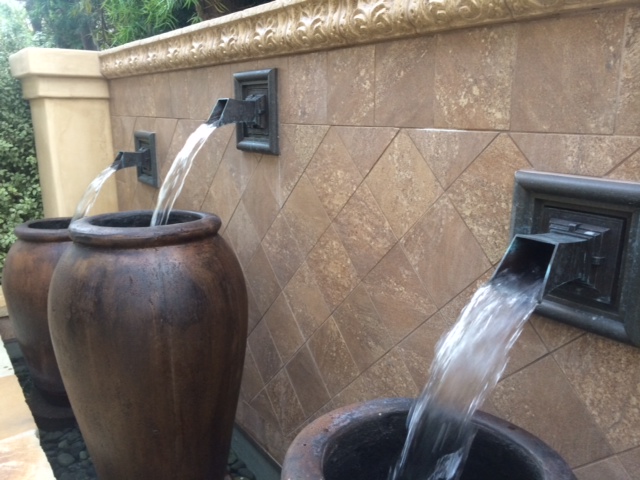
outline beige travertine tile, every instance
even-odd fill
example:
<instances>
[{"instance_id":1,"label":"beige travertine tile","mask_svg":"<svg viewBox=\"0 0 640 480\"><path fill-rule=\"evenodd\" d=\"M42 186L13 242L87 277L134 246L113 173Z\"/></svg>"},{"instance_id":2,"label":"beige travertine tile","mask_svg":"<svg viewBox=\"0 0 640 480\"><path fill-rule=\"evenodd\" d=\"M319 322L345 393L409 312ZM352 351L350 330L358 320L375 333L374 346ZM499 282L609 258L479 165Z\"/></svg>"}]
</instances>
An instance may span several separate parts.
<instances>
[{"instance_id":1,"label":"beige travertine tile","mask_svg":"<svg viewBox=\"0 0 640 480\"><path fill-rule=\"evenodd\" d=\"M281 122L286 123L313 124L327 124L328 83L327 52L318 52L289 57L289 66L284 81L287 87L280 105Z\"/></svg>"},{"instance_id":2,"label":"beige travertine tile","mask_svg":"<svg viewBox=\"0 0 640 480\"><path fill-rule=\"evenodd\" d=\"M308 347L328 391L332 398L359 375L359 370L353 359L345 342L334 320L330 317L313 335L308 342Z\"/></svg>"},{"instance_id":3,"label":"beige travertine tile","mask_svg":"<svg viewBox=\"0 0 640 480\"><path fill-rule=\"evenodd\" d=\"M428 36L405 40L399 40L377 44L375 48L375 124L383 126L414 127L428 127L433 125L433 94L435 71L435 37Z\"/></svg>"},{"instance_id":4,"label":"beige travertine tile","mask_svg":"<svg viewBox=\"0 0 640 480\"><path fill-rule=\"evenodd\" d=\"M284 290L284 293L304 338L308 339L316 330L329 316L331 312L324 299L323 295L318 286L308 265L305 262L298 270L292 279Z\"/></svg>"},{"instance_id":5,"label":"beige travertine tile","mask_svg":"<svg viewBox=\"0 0 640 480\"><path fill-rule=\"evenodd\" d=\"M361 175L365 177L400 130L396 128L378 127L352 127L338 126L333 128L335 129L350 155Z\"/></svg>"},{"instance_id":6,"label":"beige travertine tile","mask_svg":"<svg viewBox=\"0 0 640 480\"><path fill-rule=\"evenodd\" d=\"M286 369L294 389L307 418L325 405L331 399L322 379L319 371L307 346L305 344L295 355L287 365Z\"/></svg>"},{"instance_id":7,"label":"beige travertine tile","mask_svg":"<svg viewBox=\"0 0 640 480\"><path fill-rule=\"evenodd\" d=\"M611 457L576 469L575 471L576 477L580 480L634 480L626 471L620 462L616 457Z\"/></svg>"},{"instance_id":8,"label":"beige travertine tile","mask_svg":"<svg viewBox=\"0 0 640 480\"><path fill-rule=\"evenodd\" d=\"M242 399L249 402L263 389L264 385L259 373L254 359L249 348L247 348L245 352L245 357L243 365L243 369L240 394Z\"/></svg>"},{"instance_id":9,"label":"beige travertine tile","mask_svg":"<svg viewBox=\"0 0 640 480\"><path fill-rule=\"evenodd\" d=\"M282 211L302 253L306 256L329 226L331 222L311 183L308 179L306 175L303 175L284 206Z\"/></svg>"},{"instance_id":10,"label":"beige travertine tile","mask_svg":"<svg viewBox=\"0 0 640 480\"><path fill-rule=\"evenodd\" d=\"M535 330L528 321L523 327L521 334L509 353L509 360L504 373L503 378L529 365L542 357L549 352Z\"/></svg>"},{"instance_id":11,"label":"beige travertine tile","mask_svg":"<svg viewBox=\"0 0 640 480\"><path fill-rule=\"evenodd\" d=\"M0 477L4 480L25 480L29 479L40 480L54 480L55 477L45 454L42 449L35 428L30 430L0 441Z\"/></svg>"},{"instance_id":12,"label":"beige travertine tile","mask_svg":"<svg viewBox=\"0 0 640 480\"><path fill-rule=\"evenodd\" d=\"M375 77L375 47L370 45L328 51L327 56L327 79L328 83L327 108L328 119L330 124L339 125L366 125L370 126L374 124L374 109L375 93L374 89Z\"/></svg>"},{"instance_id":13,"label":"beige travertine tile","mask_svg":"<svg viewBox=\"0 0 640 480\"><path fill-rule=\"evenodd\" d=\"M627 472L630 475L631 479L636 480L640 479L640 447L637 447L626 452L622 453L617 456L620 461Z\"/></svg>"},{"instance_id":14,"label":"beige travertine tile","mask_svg":"<svg viewBox=\"0 0 640 480\"><path fill-rule=\"evenodd\" d=\"M408 370L400 354L393 350L371 367L333 399L336 408L358 402L380 398L406 397L411 398L417 395L419 391Z\"/></svg>"},{"instance_id":15,"label":"beige travertine tile","mask_svg":"<svg viewBox=\"0 0 640 480\"><path fill-rule=\"evenodd\" d=\"M152 92L153 96L147 97L147 102L152 101L155 108L155 115L148 115L154 117L172 118L172 110L171 89L169 77L169 72L155 74L147 75L145 79L145 84L146 90ZM136 103L132 106L139 112L145 111L144 105L139 105L139 99L133 99ZM137 114L141 116L145 114L141 113ZM139 88L138 84L135 88Z\"/></svg>"},{"instance_id":16,"label":"beige travertine tile","mask_svg":"<svg viewBox=\"0 0 640 480\"><path fill-rule=\"evenodd\" d=\"M429 377L429 370L435 355L435 348L438 341L454 324L438 312L430 318L407 336L395 349L402 357L416 385L422 390Z\"/></svg>"},{"instance_id":17,"label":"beige travertine tile","mask_svg":"<svg viewBox=\"0 0 640 480\"><path fill-rule=\"evenodd\" d=\"M265 156L256 169L250 179L241 201L244 205L251 219L259 237L263 238L271 226L279 211L279 205L270 188L265 173L265 162L273 160Z\"/></svg>"},{"instance_id":18,"label":"beige travertine tile","mask_svg":"<svg viewBox=\"0 0 640 480\"><path fill-rule=\"evenodd\" d=\"M113 144L114 153L120 151L134 151L134 128L136 121L136 117L122 116L111 116L111 124ZM124 170L120 170L116 175L120 173L124 173Z\"/></svg>"},{"instance_id":19,"label":"beige travertine tile","mask_svg":"<svg viewBox=\"0 0 640 480\"><path fill-rule=\"evenodd\" d=\"M181 71L174 71L167 74L170 91L170 99L171 111L170 115L162 115L168 117L180 119L191 119L189 105L190 107L190 93L195 86L202 94L204 89L202 85L196 86L190 83L189 74ZM213 109L213 101L208 98L200 100L204 103L210 104Z\"/></svg>"},{"instance_id":20,"label":"beige travertine tile","mask_svg":"<svg viewBox=\"0 0 640 480\"><path fill-rule=\"evenodd\" d=\"M443 197L435 203L407 234L401 242L409 260L421 279L434 302L440 307L449 301L489 268L490 264L476 240L447 197Z\"/></svg>"},{"instance_id":21,"label":"beige travertine tile","mask_svg":"<svg viewBox=\"0 0 640 480\"><path fill-rule=\"evenodd\" d=\"M365 278L363 282L380 318L387 328L388 333L394 344L398 342L428 318L436 312L437 308L431 299L426 289L412 267L401 246L397 244L373 269Z\"/></svg>"},{"instance_id":22,"label":"beige travertine tile","mask_svg":"<svg viewBox=\"0 0 640 480\"><path fill-rule=\"evenodd\" d=\"M251 259L260 245L260 238L257 233L243 203L241 201L237 207L225 230L225 238L230 244L243 268L247 268Z\"/></svg>"},{"instance_id":23,"label":"beige travertine tile","mask_svg":"<svg viewBox=\"0 0 640 480\"><path fill-rule=\"evenodd\" d=\"M499 135L454 183L448 191L450 199L492 263L498 262L504 254L510 240L509 231L514 175L517 170L531 167L508 135Z\"/></svg>"},{"instance_id":24,"label":"beige travertine tile","mask_svg":"<svg viewBox=\"0 0 640 480\"><path fill-rule=\"evenodd\" d=\"M295 233L290 227L284 215L281 212L276 218L271 227L265 236L262 244L265 252L269 260L280 286L284 288L303 262L304 258L297 241Z\"/></svg>"},{"instance_id":25,"label":"beige travertine tile","mask_svg":"<svg viewBox=\"0 0 640 480\"><path fill-rule=\"evenodd\" d=\"M534 313L531 317L529 321L549 350L554 350L566 344L585 333L583 330L576 328L554 320L552 320Z\"/></svg>"},{"instance_id":26,"label":"beige travertine tile","mask_svg":"<svg viewBox=\"0 0 640 480\"><path fill-rule=\"evenodd\" d=\"M333 219L341 209L362 181L362 177L337 133L334 129L330 129L313 157L306 170L306 175L313 186L329 218Z\"/></svg>"},{"instance_id":27,"label":"beige travertine tile","mask_svg":"<svg viewBox=\"0 0 640 480\"><path fill-rule=\"evenodd\" d=\"M394 345L385 325L380 318L366 290L361 283L334 312L333 317L360 372L366 369L380 358Z\"/></svg>"},{"instance_id":28,"label":"beige travertine tile","mask_svg":"<svg viewBox=\"0 0 640 480\"><path fill-rule=\"evenodd\" d=\"M533 167L538 170L599 177L607 173L640 148L640 137L585 135L530 134L512 133L511 137L524 154Z\"/></svg>"},{"instance_id":29,"label":"beige travertine tile","mask_svg":"<svg viewBox=\"0 0 640 480\"><path fill-rule=\"evenodd\" d=\"M407 130L408 134L444 189L448 188L459 176L477 157L497 135L495 132L456 131L450 130L423 129L419 130Z\"/></svg>"},{"instance_id":30,"label":"beige travertine tile","mask_svg":"<svg viewBox=\"0 0 640 480\"><path fill-rule=\"evenodd\" d=\"M276 277L265 253L262 247L257 249L255 254L244 271L247 282L250 286L255 298L257 306L262 315L264 314L279 294L281 290L278 284Z\"/></svg>"},{"instance_id":31,"label":"beige travertine tile","mask_svg":"<svg viewBox=\"0 0 640 480\"><path fill-rule=\"evenodd\" d=\"M280 294L276 300L264 316L264 321L266 323L277 350L284 364L286 364L295 353L303 344L304 340L284 295Z\"/></svg>"},{"instance_id":32,"label":"beige travertine tile","mask_svg":"<svg viewBox=\"0 0 640 480\"><path fill-rule=\"evenodd\" d=\"M620 134L637 135L640 130L640 71L637 67L640 63L640 10L636 7L628 9L621 70L620 75L620 89L618 95L618 107L615 133Z\"/></svg>"},{"instance_id":33,"label":"beige travertine tile","mask_svg":"<svg viewBox=\"0 0 640 480\"><path fill-rule=\"evenodd\" d=\"M283 368L265 388L271 401L275 414L278 419L282 433L287 434L293 430L304 421L306 417L285 370Z\"/></svg>"},{"instance_id":34,"label":"beige travertine tile","mask_svg":"<svg viewBox=\"0 0 640 480\"><path fill-rule=\"evenodd\" d=\"M640 182L640 151L637 151L610 173L606 176L609 178L636 182Z\"/></svg>"},{"instance_id":35,"label":"beige travertine tile","mask_svg":"<svg viewBox=\"0 0 640 480\"><path fill-rule=\"evenodd\" d=\"M511 129L517 131L604 134L613 133L616 107L617 78L622 50L622 40L625 18L624 11L611 10L597 13L522 23L518 29L518 51L513 84L512 114Z\"/></svg>"},{"instance_id":36,"label":"beige travertine tile","mask_svg":"<svg viewBox=\"0 0 640 480\"><path fill-rule=\"evenodd\" d=\"M262 389L249 404L253 407L257 413L261 416L265 423L269 424L273 424L277 425L278 421L272 404L267 392L267 389Z\"/></svg>"},{"instance_id":37,"label":"beige travertine tile","mask_svg":"<svg viewBox=\"0 0 640 480\"><path fill-rule=\"evenodd\" d=\"M501 381L494 391L491 400L501 417L533 433L559 452L571 466L578 466L604 458L613 453L609 444L567 379L551 356L546 356L532 365Z\"/></svg>"},{"instance_id":38,"label":"beige travertine tile","mask_svg":"<svg viewBox=\"0 0 640 480\"><path fill-rule=\"evenodd\" d=\"M265 321L261 321L253 330L249 336L247 345L250 349L261 378L266 385L276 374L280 370L283 365Z\"/></svg>"},{"instance_id":39,"label":"beige travertine tile","mask_svg":"<svg viewBox=\"0 0 640 480\"><path fill-rule=\"evenodd\" d=\"M247 284L248 308L248 333L251 333L260 321L262 318L263 313L259 309L250 285Z\"/></svg>"},{"instance_id":40,"label":"beige travertine tile","mask_svg":"<svg viewBox=\"0 0 640 480\"><path fill-rule=\"evenodd\" d=\"M366 184L363 183L353 195L335 219L334 226L359 276L363 277L369 272L397 241L390 226Z\"/></svg>"},{"instance_id":41,"label":"beige travertine tile","mask_svg":"<svg viewBox=\"0 0 640 480\"><path fill-rule=\"evenodd\" d=\"M640 370L640 351L633 347L591 334L587 334L554 352L553 356L561 367L573 388L581 398L593 419L604 433L609 443L617 453L640 445Z\"/></svg>"},{"instance_id":42,"label":"beige travertine tile","mask_svg":"<svg viewBox=\"0 0 640 480\"><path fill-rule=\"evenodd\" d=\"M439 197L443 192L435 177L406 133L401 132L396 137L366 178L366 182L385 215L396 236L400 239L407 231Z\"/></svg>"},{"instance_id":43,"label":"beige travertine tile","mask_svg":"<svg viewBox=\"0 0 640 480\"><path fill-rule=\"evenodd\" d=\"M330 227L322 236L307 258L307 265L312 273L328 307L332 311L342 302L358 283L359 277L339 237L334 228Z\"/></svg>"},{"instance_id":44,"label":"beige travertine tile","mask_svg":"<svg viewBox=\"0 0 640 480\"><path fill-rule=\"evenodd\" d=\"M280 155L269 160L266 164L266 169L265 173L272 191L280 207L285 203L330 127L323 125L294 125L280 124Z\"/></svg>"},{"instance_id":45,"label":"beige travertine tile","mask_svg":"<svg viewBox=\"0 0 640 480\"><path fill-rule=\"evenodd\" d=\"M205 211L216 213L221 219L224 225L228 224L241 198L241 193L233 180L231 171L225 166L223 162L215 175L201 208Z\"/></svg>"},{"instance_id":46,"label":"beige travertine tile","mask_svg":"<svg viewBox=\"0 0 640 480\"><path fill-rule=\"evenodd\" d=\"M506 25L492 28L467 30L439 35L436 49L435 104L435 126L440 128L473 129L507 129L510 123L512 76L515 62L517 25Z\"/></svg>"}]
</instances>

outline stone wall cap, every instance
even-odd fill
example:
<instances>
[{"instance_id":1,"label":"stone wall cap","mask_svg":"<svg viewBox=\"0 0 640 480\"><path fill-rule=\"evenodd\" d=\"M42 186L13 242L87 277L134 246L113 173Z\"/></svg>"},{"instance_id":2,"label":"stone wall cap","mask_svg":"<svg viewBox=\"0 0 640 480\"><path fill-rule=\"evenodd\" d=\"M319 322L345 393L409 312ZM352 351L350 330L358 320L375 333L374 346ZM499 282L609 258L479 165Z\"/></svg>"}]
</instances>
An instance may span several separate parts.
<instances>
[{"instance_id":1,"label":"stone wall cap","mask_svg":"<svg viewBox=\"0 0 640 480\"><path fill-rule=\"evenodd\" d=\"M100 69L99 51L94 51L46 48L27 47L9 57L12 76L19 78L34 76L67 77L74 77L103 78Z\"/></svg>"}]
</instances>

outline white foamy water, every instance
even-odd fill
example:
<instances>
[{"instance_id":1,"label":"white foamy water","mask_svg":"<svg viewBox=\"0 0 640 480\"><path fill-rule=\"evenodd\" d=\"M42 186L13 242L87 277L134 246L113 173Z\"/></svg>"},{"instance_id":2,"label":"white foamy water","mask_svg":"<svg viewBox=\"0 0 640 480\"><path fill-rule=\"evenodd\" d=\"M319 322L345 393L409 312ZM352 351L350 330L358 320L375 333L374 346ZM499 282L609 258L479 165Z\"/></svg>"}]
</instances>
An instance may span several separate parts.
<instances>
[{"instance_id":1,"label":"white foamy water","mask_svg":"<svg viewBox=\"0 0 640 480\"><path fill-rule=\"evenodd\" d=\"M409 414L407 439L399 459L389 476L389 480L453 480L459 477L475 432L470 418L500 379L508 360L508 353L520 334L526 321L535 308L542 285L542 275L517 275L505 273L479 289L462 312L456 324L439 342L430 372L430 378Z\"/></svg>"},{"instance_id":2,"label":"white foamy water","mask_svg":"<svg viewBox=\"0 0 640 480\"><path fill-rule=\"evenodd\" d=\"M94 205L101 190L105 182L117 171L116 162L113 164L106 168L90 183L77 206L71 221L72 223L86 216Z\"/></svg>"},{"instance_id":3,"label":"white foamy water","mask_svg":"<svg viewBox=\"0 0 640 480\"><path fill-rule=\"evenodd\" d=\"M161 187L158 197L157 203L151 221L151 226L162 225L166 224L171 210L184 185L187 176L192 166L195 157L202 147L205 142L216 128L216 126L204 123L197 128L188 138L183 147L177 155Z\"/></svg>"}]
</instances>

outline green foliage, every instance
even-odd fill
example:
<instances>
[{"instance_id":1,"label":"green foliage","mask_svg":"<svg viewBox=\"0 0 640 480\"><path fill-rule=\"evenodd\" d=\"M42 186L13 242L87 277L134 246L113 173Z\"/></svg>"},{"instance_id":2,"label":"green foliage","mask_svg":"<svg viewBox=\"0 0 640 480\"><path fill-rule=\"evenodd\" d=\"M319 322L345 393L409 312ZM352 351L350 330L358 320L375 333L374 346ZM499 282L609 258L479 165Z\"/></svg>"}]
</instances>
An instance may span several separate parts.
<instances>
[{"instance_id":1,"label":"green foliage","mask_svg":"<svg viewBox=\"0 0 640 480\"><path fill-rule=\"evenodd\" d=\"M0 2L0 266L4 265L6 254L15 239L13 232L15 226L30 219L42 217L42 203L39 182L32 124L28 103L23 99L20 82L10 75L8 55L33 44L32 34L28 27L26 16L22 10Z\"/></svg>"},{"instance_id":2,"label":"green foliage","mask_svg":"<svg viewBox=\"0 0 640 480\"><path fill-rule=\"evenodd\" d=\"M112 45L121 45L132 41L167 32L200 21L196 11L196 0L105 0L102 4L107 21L113 26L111 42Z\"/></svg>"}]
</instances>

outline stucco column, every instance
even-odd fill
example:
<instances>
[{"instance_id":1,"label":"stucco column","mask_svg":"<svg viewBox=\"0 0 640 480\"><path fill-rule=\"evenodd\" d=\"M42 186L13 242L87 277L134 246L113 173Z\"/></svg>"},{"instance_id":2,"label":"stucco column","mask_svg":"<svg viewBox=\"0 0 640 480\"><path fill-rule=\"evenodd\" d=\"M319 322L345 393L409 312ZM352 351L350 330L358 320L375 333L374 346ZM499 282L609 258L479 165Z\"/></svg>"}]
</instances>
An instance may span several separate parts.
<instances>
[{"instance_id":1,"label":"stucco column","mask_svg":"<svg viewBox=\"0 0 640 480\"><path fill-rule=\"evenodd\" d=\"M30 100L45 217L71 216L84 192L93 179L105 168L112 163L114 158L110 120L108 83L100 71L98 52L75 50L28 48L20 51L10 57L11 72L14 77L21 79L24 99ZM117 197L115 181L111 178L104 186L90 214L117 211Z\"/></svg>"}]
</instances>

